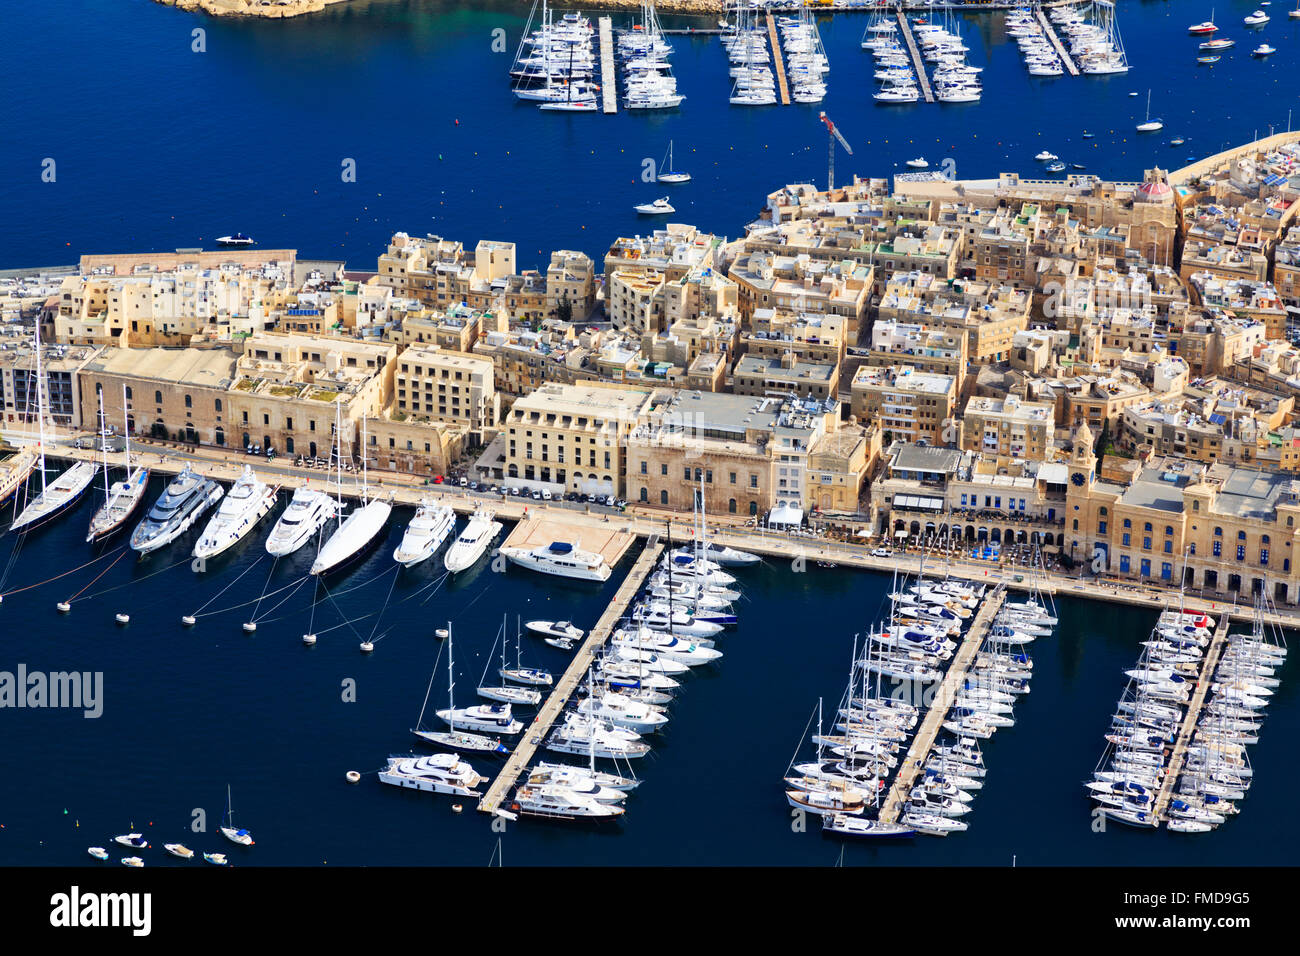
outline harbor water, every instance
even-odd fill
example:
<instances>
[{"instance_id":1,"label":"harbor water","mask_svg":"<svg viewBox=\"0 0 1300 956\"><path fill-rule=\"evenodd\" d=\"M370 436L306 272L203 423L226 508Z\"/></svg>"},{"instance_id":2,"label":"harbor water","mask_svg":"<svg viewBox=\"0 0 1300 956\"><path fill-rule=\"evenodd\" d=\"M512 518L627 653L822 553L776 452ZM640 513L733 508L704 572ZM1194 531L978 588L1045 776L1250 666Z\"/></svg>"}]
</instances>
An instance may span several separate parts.
<instances>
[{"instance_id":1,"label":"harbor water","mask_svg":"<svg viewBox=\"0 0 1300 956\"><path fill-rule=\"evenodd\" d=\"M771 560L737 573L744 591L739 626L721 637L722 661L689 677L650 756L634 765L643 781L617 825L597 827L520 820L497 832L470 800L400 790L379 784L374 773L391 753L424 752L412 735L438 654L425 721L446 704L446 652L434 629L454 620L458 704L469 704L485 670L490 683L500 662L489 655L504 613L513 638L516 617L570 618L586 629L594 623L638 552L635 547L605 585L553 580L512 567L499 573L488 562L437 588L438 562L394 573L391 554L411 511L397 508L386 541L365 563L335 580L310 619L311 585L271 594L305 575L309 550L273 565L261 544L271 521L199 574L189 564L192 535L142 561L129 553L92 584L114 557L38 588L11 593L89 561L97 552L82 540L94 503L88 497L74 512L27 537L4 585L2 669L103 671L102 716L89 720L76 710L5 709L0 765L7 791L0 813L0 863L34 865L93 864L84 850L134 828L156 847L170 841L227 853L235 865L486 865L500 841L506 864L835 864L841 851L813 818L801 833L785 801L781 779L797 746L808 760L807 730L821 695L830 713L843 690L855 635L878 619L891 581L884 575ZM843 863L1036 865L1283 864L1295 858L1298 837L1278 824L1298 775L1287 744L1300 730L1300 705L1289 667L1251 755L1257 776L1240 814L1213 833L1192 837L1111 826L1095 833L1082 783L1094 769L1112 708L1154 619L1154 611L1070 599L1062 605L1059 632L1029 646L1036 665L1032 692L1017 704L1015 724L984 746L988 775L964 834L876 847L848 844ZM234 847L217 834L230 784L237 823L253 832L256 847ZM522 662L560 672L568 655L525 634ZM471 755L475 768L490 775L500 764ZM151 850L148 865L185 865ZM54 605L84 590L65 616ZM179 617L200 610L196 627L183 628ZM8 561L16 538L5 534L0 549ZM314 648L300 642L309 628L320 635ZM255 615L260 625L250 636L240 626ZM376 643L370 656L357 649L367 636ZM349 769L364 774L359 785L344 781ZM113 623L118 612L130 613L128 626Z\"/></svg>"},{"instance_id":2,"label":"harbor water","mask_svg":"<svg viewBox=\"0 0 1300 956\"><path fill-rule=\"evenodd\" d=\"M0 152L0 207L24 212L0 237L0 268L73 263L81 254L211 247L216 236L243 231L265 248L297 248L303 257L346 258L353 268L372 268L393 232L435 233L473 245L484 238L517 242L519 268L544 267L551 249L579 249L600 260L611 241L663 223L637 216L632 207L670 193L676 220L734 238L757 214L767 193L789 182L826 182L827 137L817 113L825 109L855 150L837 157L837 179L907 172L906 161L918 156L962 179L994 176L1003 171L1045 175L1033 155L1045 149L1100 176L1132 181L1153 165L1173 169L1232 145L1300 121L1300 25L1280 2L1262 32L1241 26L1256 0L1215 3L1221 34L1238 41L1215 66L1199 66L1187 25L1210 16L1211 3L1120 2L1118 24L1133 68L1126 76L1030 78L1000 14L964 14L959 18L972 65L984 67L981 103L880 106L873 102L873 59L858 46L868 17L856 14L819 18L830 64L828 95L821 106L731 107L727 59L717 36L671 37L683 106L665 113L557 114L515 101L506 76L527 16L527 3L464 4L435 0L358 0L290 21L211 19L150 2L114 3L56 0L10 33L0 110L7 145ZM694 175L693 183L673 188L642 182L643 161L661 162L672 139L675 166ZM1148 90L1164 131L1139 135ZM713 26L711 18L664 18L665 27ZM61 51L59 71L34 69L54 49ZM1257 59L1249 51L1265 39L1278 51ZM356 182L342 182L344 161L355 160Z\"/></svg>"}]
</instances>

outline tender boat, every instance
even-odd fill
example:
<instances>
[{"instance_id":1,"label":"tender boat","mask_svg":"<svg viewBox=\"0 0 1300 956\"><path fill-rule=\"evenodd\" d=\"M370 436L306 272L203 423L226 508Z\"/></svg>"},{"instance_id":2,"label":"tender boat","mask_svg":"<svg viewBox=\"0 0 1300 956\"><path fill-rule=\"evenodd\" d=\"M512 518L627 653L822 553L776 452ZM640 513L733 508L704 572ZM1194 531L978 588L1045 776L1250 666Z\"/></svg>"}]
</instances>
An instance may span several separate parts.
<instances>
[{"instance_id":1,"label":"tender boat","mask_svg":"<svg viewBox=\"0 0 1300 956\"><path fill-rule=\"evenodd\" d=\"M170 854L179 858L188 860L194 858L194 851L181 844L175 843L164 844L164 849Z\"/></svg>"},{"instance_id":2,"label":"tender boat","mask_svg":"<svg viewBox=\"0 0 1300 956\"><path fill-rule=\"evenodd\" d=\"M650 203L641 204L634 207L636 212L643 215L660 215L671 214L675 212L675 208L671 205L666 197L655 200Z\"/></svg>"},{"instance_id":3,"label":"tender boat","mask_svg":"<svg viewBox=\"0 0 1300 956\"><path fill-rule=\"evenodd\" d=\"M241 476L225 496L215 514L209 521L193 550L193 557L203 559L217 556L242 540L273 507L276 499L276 490L258 479L251 468L246 465Z\"/></svg>"},{"instance_id":4,"label":"tender boat","mask_svg":"<svg viewBox=\"0 0 1300 956\"><path fill-rule=\"evenodd\" d=\"M466 526L444 556L444 568L453 573L463 571L474 565L482 556L491 542L495 539L502 529L501 523L494 520L495 516L492 511L479 507L471 516Z\"/></svg>"},{"instance_id":5,"label":"tender boat","mask_svg":"<svg viewBox=\"0 0 1300 956\"><path fill-rule=\"evenodd\" d=\"M187 464L185 469L171 480L161 496L135 529L130 540L130 547L144 555L170 544L196 523L203 514L223 497L224 491L216 481L199 475Z\"/></svg>"},{"instance_id":6,"label":"tender boat","mask_svg":"<svg viewBox=\"0 0 1300 956\"><path fill-rule=\"evenodd\" d=\"M135 868L139 868L144 866L144 861L139 856L133 856L120 859L123 865Z\"/></svg>"},{"instance_id":7,"label":"tender boat","mask_svg":"<svg viewBox=\"0 0 1300 956\"><path fill-rule=\"evenodd\" d=\"M273 527L265 543L266 551L274 557L283 557L295 552L314 537L338 512L337 502L327 494L323 492L301 487L294 491L290 503Z\"/></svg>"},{"instance_id":8,"label":"tender boat","mask_svg":"<svg viewBox=\"0 0 1300 956\"><path fill-rule=\"evenodd\" d=\"M921 157L920 157L907 160L905 164L909 167L919 169L925 169L929 167L928 161Z\"/></svg>"},{"instance_id":9,"label":"tender boat","mask_svg":"<svg viewBox=\"0 0 1300 956\"><path fill-rule=\"evenodd\" d=\"M109 855L106 849L101 847L89 847L87 852L94 858L102 861L107 860Z\"/></svg>"},{"instance_id":10,"label":"tender boat","mask_svg":"<svg viewBox=\"0 0 1300 956\"><path fill-rule=\"evenodd\" d=\"M428 559L444 542L455 527L456 517L453 509L424 499L405 531L401 542L394 552L394 560L405 567L411 567Z\"/></svg>"},{"instance_id":11,"label":"tender boat","mask_svg":"<svg viewBox=\"0 0 1300 956\"><path fill-rule=\"evenodd\" d=\"M474 788L488 779L476 772L470 764L453 754L436 754L424 756L396 755L388 758L387 768L379 772L378 777L381 782L396 786L421 790L426 792L451 794L468 797L478 797L482 794Z\"/></svg>"},{"instance_id":12,"label":"tender boat","mask_svg":"<svg viewBox=\"0 0 1300 956\"><path fill-rule=\"evenodd\" d=\"M224 853L205 853L203 855L204 860L209 863L222 866L227 865L228 861Z\"/></svg>"},{"instance_id":13,"label":"tender boat","mask_svg":"<svg viewBox=\"0 0 1300 956\"><path fill-rule=\"evenodd\" d=\"M583 580L604 582L608 580L612 572L600 554L582 550L567 542L553 542L549 545L536 547L530 550L504 546L500 552L512 562L528 569L557 576Z\"/></svg>"},{"instance_id":14,"label":"tender boat","mask_svg":"<svg viewBox=\"0 0 1300 956\"><path fill-rule=\"evenodd\" d=\"M114 842L135 849L144 849L149 847L147 840L139 833L129 833L114 837Z\"/></svg>"}]
</instances>

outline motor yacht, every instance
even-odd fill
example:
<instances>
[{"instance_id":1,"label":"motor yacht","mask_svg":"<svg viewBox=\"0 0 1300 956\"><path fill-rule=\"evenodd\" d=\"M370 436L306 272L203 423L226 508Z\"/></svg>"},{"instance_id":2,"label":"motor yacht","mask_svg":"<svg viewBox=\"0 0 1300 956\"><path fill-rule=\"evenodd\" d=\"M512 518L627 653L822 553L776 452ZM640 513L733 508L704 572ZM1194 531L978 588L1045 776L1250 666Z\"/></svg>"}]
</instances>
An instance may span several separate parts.
<instances>
[{"instance_id":1,"label":"motor yacht","mask_svg":"<svg viewBox=\"0 0 1300 956\"><path fill-rule=\"evenodd\" d=\"M245 466L242 474L225 496L213 517L209 520L193 550L193 558L204 559L214 557L227 550L247 535L275 504L277 491L257 478L251 467Z\"/></svg>"},{"instance_id":2,"label":"motor yacht","mask_svg":"<svg viewBox=\"0 0 1300 956\"><path fill-rule=\"evenodd\" d=\"M265 543L266 552L275 557L282 557L293 553L315 537L326 524L337 516L338 506L334 498L323 492L309 489L304 486L295 490L288 506L274 525Z\"/></svg>"},{"instance_id":3,"label":"motor yacht","mask_svg":"<svg viewBox=\"0 0 1300 956\"><path fill-rule=\"evenodd\" d=\"M494 520L495 516L492 511L480 507L474 511L465 527L448 550L444 558L444 568L453 573L463 571L474 565L483 555L490 544L502 530L502 524Z\"/></svg>"},{"instance_id":4,"label":"motor yacht","mask_svg":"<svg viewBox=\"0 0 1300 956\"><path fill-rule=\"evenodd\" d=\"M393 555L395 561L405 567L411 567L430 558L455 528L456 518L454 510L446 505L440 505L426 499L422 501Z\"/></svg>"},{"instance_id":5,"label":"motor yacht","mask_svg":"<svg viewBox=\"0 0 1300 956\"><path fill-rule=\"evenodd\" d=\"M196 523L203 514L223 497L224 491L216 481L199 475L187 464L183 471L170 481L163 493L135 529L130 540L130 547L143 554L152 552L172 542Z\"/></svg>"}]
</instances>

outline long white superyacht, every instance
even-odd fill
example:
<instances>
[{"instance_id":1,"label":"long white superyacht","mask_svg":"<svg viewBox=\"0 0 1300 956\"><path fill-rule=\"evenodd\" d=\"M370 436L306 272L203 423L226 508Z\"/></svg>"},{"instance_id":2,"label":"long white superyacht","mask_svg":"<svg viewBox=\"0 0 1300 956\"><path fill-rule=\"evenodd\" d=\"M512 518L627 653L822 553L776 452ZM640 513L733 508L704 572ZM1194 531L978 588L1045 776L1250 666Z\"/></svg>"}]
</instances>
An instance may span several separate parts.
<instances>
[{"instance_id":1,"label":"long white superyacht","mask_svg":"<svg viewBox=\"0 0 1300 956\"><path fill-rule=\"evenodd\" d=\"M144 499L150 475L149 469L142 467L131 468L129 429L124 431L124 459L128 472L124 479L113 483L107 488L105 501L91 519L86 540L90 542L105 538L119 530L134 514ZM105 482L108 478L107 441L104 445L105 460L104 465ZM125 389L124 385L124 409L126 408ZM101 421L103 416L101 395Z\"/></svg>"},{"instance_id":2,"label":"long white superyacht","mask_svg":"<svg viewBox=\"0 0 1300 956\"><path fill-rule=\"evenodd\" d=\"M424 500L414 515L393 555L395 561L405 567L411 567L428 559L443 543L455 527L456 521L455 512L449 507Z\"/></svg>"},{"instance_id":3,"label":"long white superyacht","mask_svg":"<svg viewBox=\"0 0 1300 956\"><path fill-rule=\"evenodd\" d=\"M495 516L493 512L484 508L478 508L472 514L467 525L448 550L444 558L444 565L447 570L454 573L465 570L474 565L484 553L490 544L502 530L502 524L494 520Z\"/></svg>"},{"instance_id":4,"label":"long white superyacht","mask_svg":"<svg viewBox=\"0 0 1300 956\"><path fill-rule=\"evenodd\" d=\"M392 510L390 502L386 500L368 500L366 482L367 465L365 435L365 419L362 423L362 469L361 504L343 519L329 538L321 548L310 571L311 575L322 575L341 569L365 553L385 529ZM341 463L340 456L339 488L342 484ZM336 424L336 433L340 430Z\"/></svg>"},{"instance_id":5,"label":"long white superyacht","mask_svg":"<svg viewBox=\"0 0 1300 956\"><path fill-rule=\"evenodd\" d=\"M582 550L567 542L553 542L549 545L526 550L521 548L502 548L501 552L511 561L525 568L543 573L576 579L603 582L608 580L612 572L600 554Z\"/></svg>"},{"instance_id":6,"label":"long white superyacht","mask_svg":"<svg viewBox=\"0 0 1300 956\"><path fill-rule=\"evenodd\" d=\"M454 754L423 755L425 756L397 755L388 757L388 766L377 774L380 782L401 787L417 789L427 792L452 794L469 797L482 796L474 788L487 779L476 772L470 764Z\"/></svg>"},{"instance_id":7,"label":"long white superyacht","mask_svg":"<svg viewBox=\"0 0 1300 956\"><path fill-rule=\"evenodd\" d=\"M296 551L315 537L318 531L337 515L339 509L336 501L324 492L301 487L295 490L289 505L277 521L266 541L265 546L268 553L276 557L286 556Z\"/></svg>"},{"instance_id":8,"label":"long white superyacht","mask_svg":"<svg viewBox=\"0 0 1300 956\"><path fill-rule=\"evenodd\" d=\"M130 540L130 547L142 553L149 553L169 544L196 523L205 512L224 496L224 490L216 481L198 474L188 464L169 484L152 508L136 527Z\"/></svg>"},{"instance_id":9,"label":"long white superyacht","mask_svg":"<svg viewBox=\"0 0 1300 956\"><path fill-rule=\"evenodd\" d=\"M222 553L244 538L273 507L276 499L276 490L257 478L251 467L245 466L242 474L226 495L216 513L209 521L193 550L194 558L210 558Z\"/></svg>"},{"instance_id":10,"label":"long white superyacht","mask_svg":"<svg viewBox=\"0 0 1300 956\"><path fill-rule=\"evenodd\" d=\"M579 793L571 788L559 785L537 785L527 784L517 789L513 806L524 814L565 819L583 818L596 819L608 819L620 817L625 812L622 807L601 802L593 797Z\"/></svg>"}]
</instances>

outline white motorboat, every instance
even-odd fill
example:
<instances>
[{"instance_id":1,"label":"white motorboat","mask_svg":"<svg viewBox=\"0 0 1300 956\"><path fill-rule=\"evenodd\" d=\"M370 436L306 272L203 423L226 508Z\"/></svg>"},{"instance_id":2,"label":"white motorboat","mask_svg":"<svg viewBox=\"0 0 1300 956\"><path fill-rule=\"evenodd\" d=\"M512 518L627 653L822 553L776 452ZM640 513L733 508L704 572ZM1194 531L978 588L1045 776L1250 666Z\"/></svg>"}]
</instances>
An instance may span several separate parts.
<instances>
[{"instance_id":1,"label":"white motorboat","mask_svg":"<svg viewBox=\"0 0 1300 956\"><path fill-rule=\"evenodd\" d=\"M841 835L874 839L905 839L915 837L917 830L904 824L867 819L860 816L840 814L829 814L822 817L824 830Z\"/></svg>"},{"instance_id":2,"label":"white motorboat","mask_svg":"<svg viewBox=\"0 0 1300 956\"><path fill-rule=\"evenodd\" d=\"M216 481L199 475L187 464L185 469L170 481L163 493L135 529L130 540L130 547L142 553L149 553L170 543L195 524L202 515L223 497L224 491Z\"/></svg>"},{"instance_id":3,"label":"white motorboat","mask_svg":"<svg viewBox=\"0 0 1300 956\"><path fill-rule=\"evenodd\" d=\"M179 858L188 860L194 857L194 851L183 845L178 843L169 843L164 845L164 849L170 854Z\"/></svg>"},{"instance_id":4,"label":"white motorboat","mask_svg":"<svg viewBox=\"0 0 1300 956\"><path fill-rule=\"evenodd\" d=\"M242 233L218 237L215 241L220 245L227 246L249 246L255 244L255 240L251 237Z\"/></svg>"},{"instance_id":5,"label":"white motorboat","mask_svg":"<svg viewBox=\"0 0 1300 956\"><path fill-rule=\"evenodd\" d=\"M137 856L130 856L121 859L121 863L124 865L135 868L140 868L144 866L144 862L143 859Z\"/></svg>"},{"instance_id":6,"label":"white motorboat","mask_svg":"<svg viewBox=\"0 0 1300 956\"><path fill-rule=\"evenodd\" d=\"M511 808L523 814L561 819L613 819L623 815L624 809L620 806L604 803L589 795L580 793L569 787L554 784L542 785L525 784L517 789Z\"/></svg>"},{"instance_id":7,"label":"white motorboat","mask_svg":"<svg viewBox=\"0 0 1300 956\"><path fill-rule=\"evenodd\" d=\"M531 570L562 577L601 582L607 581L612 572L600 554L583 550L567 542L553 542L548 545L526 550L521 548L503 547L500 552L514 563Z\"/></svg>"},{"instance_id":8,"label":"white motorboat","mask_svg":"<svg viewBox=\"0 0 1300 956\"><path fill-rule=\"evenodd\" d=\"M675 213L675 208L671 205L665 196L652 202L638 205L634 207L636 212L643 215L663 215Z\"/></svg>"},{"instance_id":9,"label":"white motorboat","mask_svg":"<svg viewBox=\"0 0 1300 956\"><path fill-rule=\"evenodd\" d=\"M443 720L453 729L458 728L481 732L508 735L518 734L524 727L523 723L514 719L510 703L493 702L488 704L473 705L461 708L450 707L436 712L438 717Z\"/></svg>"},{"instance_id":10,"label":"white motorboat","mask_svg":"<svg viewBox=\"0 0 1300 956\"><path fill-rule=\"evenodd\" d=\"M113 534L129 521L144 500L150 475L149 469L141 467L131 468L130 443L129 430L124 430L124 463L127 468L127 474L123 480L114 482L106 488L106 499L90 520L86 542L101 540ZM105 429L101 428L104 435L104 477L107 484L109 473L108 448ZM103 422L102 394L100 400L101 427ZM126 404L124 385L124 409Z\"/></svg>"},{"instance_id":11,"label":"white motorboat","mask_svg":"<svg viewBox=\"0 0 1300 956\"><path fill-rule=\"evenodd\" d=\"M607 721L615 726L636 732L640 734L655 732L668 722L668 716L651 706L636 700L616 691L608 691L581 699L576 708L577 712L595 719Z\"/></svg>"},{"instance_id":12,"label":"white motorboat","mask_svg":"<svg viewBox=\"0 0 1300 956\"><path fill-rule=\"evenodd\" d=\"M524 626L531 632L545 636L549 636L577 641L583 639L585 632L568 621L557 621L535 620L533 621L525 622Z\"/></svg>"},{"instance_id":13,"label":"white motorboat","mask_svg":"<svg viewBox=\"0 0 1300 956\"><path fill-rule=\"evenodd\" d=\"M922 157L917 157L906 161L905 165L912 168L919 169L925 169L929 167L929 162Z\"/></svg>"},{"instance_id":14,"label":"white motorboat","mask_svg":"<svg viewBox=\"0 0 1300 956\"><path fill-rule=\"evenodd\" d=\"M762 560L758 555L709 542L702 545L690 546L673 551L673 558L681 557L692 559L698 557L713 563L714 565L724 567L750 566L758 563Z\"/></svg>"},{"instance_id":15,"label":"white motorboat","mask_svg":"<svg viewBox=\"0 0 1300 956\"><path fill-rule=\"evenodd\" d=\"M650 749L635 732L614 726L606 721L595 720L582 714L569 713L560 727L553 731L546 744L547 748L556 752L599 757L607 759L630 759L643 757Z\"/></svg>"},{"instance_id":16,"label":"white motorboat","mask_svg":"<svg viewBox=\"0 0 1300 956\"><path fill-rule=\"evenodd\" d=\"M424 499L405 531L401 542L394 552L394 560L405 567L411 567L428 559L443 543L455 528L456 520L454 509Z\"/></svg>"},{"instance_id":17,"label":"white motorboat","mask_svg":"<svg viewBox=\"0 0 1300 956\"><path fill-rule=\"evenodd\" d=\"M475 772L471 765L454 754L442 753L425 756L395 755L389 757L387 767L378 774L380 782L396 786L421 790L426 792L450 794L468 797L478 797L482 794L474 788L488 779Z\"/></svg>"},{"instance_id":18,"label":"white motorboat","mask_svg":"<svg viewBox=\"0 0 1300 956\"><path fill-rule=\"evenodd\" d=\"M1259 57L1265 57L1277 52L1277 48L1274 47L1267 43L1262 43L1253 50L1252 51L1252 56Z\"/></svg>"},{"instance_id":19,"label":"white motorboat","mask_svg":"<svg viewBox=\"0 0 1300 956\"><path fill-rule=\"evenodd\" d=\"M221 853L205 853L203 855L204 860L209 863L215 865L223 866L228 864L227 856Z\"/></svg>"},{"instance_id":20,"label":"white motorboat","mask_svg":"<svg viewBox=\"0 0 1300 956\"><path fill-rule=\"evenodd\" d=\"M148 841L139 833L129 833L114 837L114 842L135 849L144 849L149 847Z\"/></svg>"},{"instance_id":21,"label":"white motorboat","mask_svg":"<svg viewBox=\"0 0 1300 956\"><path fill-rule=\"evenodd\" d=\"M494 520L494 513L484 508L477 508L470 517L468 523L448 550L443 559L446 570L455 573L466 570L476 563L503 528L501 523Z\"/></svg>"},{"instance_id":22,"label":"white motorboat","mask_svg":"<svg viewBox=\"0 0 1300 956\"><path fill-rule=\"evenodd\" d=\"M559 766L554 769L544 769L540 767L529 773L526 781L529 785L540 786L555 785L567 787L579 793L606 804L622 803L627 797L627 789L608 785L602 782L591 772L582 768L566 766ZM630 781L634 787L636 781Z\"/></svg>"},{"instance_id":23,"label":"white motorboat","mask_svg":"<svg viewBox=\"0 0 1300 956\"><path fill-rule=\"evenodd\" d=\"M585 768L580 768L567 764L553 763L542 761L536 765L530 775L530 782L536 775L547 775L552 780L539 780L533 782L558 782L565 783L569 774L579 774L584 779L589 780L603 787L628 792L639 786L640 781L633 777L625 777L617 774Z\"/></svg>"},{"instance_id":24,"label":"white motorboat","mask_svg":"<svg viewBox=\"0 0 1300 956\"><path fill-rule=\"evenodd\" d=\"M710 638L723 631L723 625L688 612L683 609L672 607L666 602L650 602L636 605L632 610L631 619L651 630L689 638ZM734 622L734 616L728 615L730 619Z\"/></svg>"},{"instance_id":25,"label":"white motorboat","mask_svg":"<svg viewBox=\"0 0 1300 956\"><path fill-rule=\"evenodd\" d=\"M1270 16L1261 9L1258 9L1243 18L1243 24L1249 27L1262 26L1266 24L1270 21Z\"/></svg>"},{"instance_id":26,"label":"white motorboat","mask_svg":"<svg viewBox=\"0 0 1300 956\"><path fill-rule=\"evenodd\" d=\"M106 849L102 847L89 847L87 852L94 858L102 861L107 860L109 855Z\"/></svg>"},{"instance_id":27,"label":"white motorboat","mask_svg":"<svg viewBox=\"0 0 1300 956\"><path fill-rule=\"evenodd\" d=\"M338 514L338 503L326 493L299 486L294 493L288 506L273 527L265 543L266 551L274 557L282 557L293 553L315 537L317 533Z\"/></svg>"},{"instance_id":28,"label":"white motorboat","mask_svg":"<svg viewBox=\"0 0 1300 956\"><path fill-rule=\"evenodd\" d=\"M257 478L251 467L245 466L241 476L226 494L215 514L209 521L193 550L193 557L203 559L219 555L244 538L273 507L276 499L276 490Z\"/></svg>"}]
</instances>

